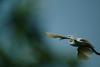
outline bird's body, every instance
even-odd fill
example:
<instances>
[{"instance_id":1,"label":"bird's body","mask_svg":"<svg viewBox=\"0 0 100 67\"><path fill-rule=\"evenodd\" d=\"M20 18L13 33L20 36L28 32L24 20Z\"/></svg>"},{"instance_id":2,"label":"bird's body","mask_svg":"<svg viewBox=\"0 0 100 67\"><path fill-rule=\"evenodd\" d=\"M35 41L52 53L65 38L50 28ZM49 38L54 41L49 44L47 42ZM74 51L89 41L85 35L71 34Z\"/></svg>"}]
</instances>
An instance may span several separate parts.
<instances>
[{"instance_id":1,"label":"bird's body","mask_svg":"<svg viewBox=\"0 0 100 67\"><path fill-rule=\"evenodd\" d=\"M90 42L89 42L85 39L81 38L77 38L72 35L67 35L66 37L61 35L55 34L53 34L47 33L47 36L53 38L66 39L67 39L70 45L76 47L77 47L78 54L77 52L78 58L83 59L88 59L92 53L94 53L98 55L100 55L100 53L96 51Z\"/></svg>"}]
</instances>

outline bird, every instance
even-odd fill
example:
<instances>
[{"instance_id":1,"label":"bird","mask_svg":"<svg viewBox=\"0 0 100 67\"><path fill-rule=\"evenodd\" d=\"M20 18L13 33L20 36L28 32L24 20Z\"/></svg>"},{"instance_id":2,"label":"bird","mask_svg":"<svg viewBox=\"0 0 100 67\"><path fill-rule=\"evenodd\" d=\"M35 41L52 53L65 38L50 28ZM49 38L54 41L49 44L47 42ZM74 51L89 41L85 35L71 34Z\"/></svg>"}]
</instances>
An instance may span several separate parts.
<instances>
[{"instance_id":1,"label":"bird","mask_svg":"<svg viewBox=\"0 0 100 67\"><path fill-rule=\"evenodd\" d=\"M67 39L69 44L74 47L77 47L77 53L78 59L89 59L91 56L91 54L95 53L95 54L100 56L100 53L96 51L92 44L87 40L83 38L76 37L72 35L67 35L67 36L56 34L46 32L46 35L50 38L57 38L63 40L63 39Z\"/></svg>"}]
</instances>

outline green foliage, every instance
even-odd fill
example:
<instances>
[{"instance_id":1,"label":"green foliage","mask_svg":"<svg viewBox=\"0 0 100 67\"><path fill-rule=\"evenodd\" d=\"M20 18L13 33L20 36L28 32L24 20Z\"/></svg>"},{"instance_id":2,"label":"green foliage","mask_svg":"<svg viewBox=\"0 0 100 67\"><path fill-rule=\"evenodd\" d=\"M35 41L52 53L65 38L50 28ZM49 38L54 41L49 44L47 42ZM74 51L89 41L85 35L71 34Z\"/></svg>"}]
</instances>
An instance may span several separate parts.
<instances>
[{"instance_id":1,"label":"green foliage","mask_svg":"<svg viewBox=\"0 0 100 67\"><path fill-rule=\"evenodd\" d=\"M3 47L0 48L0 66L3 67L43 67L42 65L49 64L53 64L55 60L53 56L53 53L50 51L49 46L48 48L46 44L43 40L44 38L41 33L42 29L40 29L38 23L37 25L38 21L38 18L35 13L36 13L36 6L39 1L35 2L35 0L33 3L27 2L30 1L31 0L25 0L26 2L25 2L21 4L17 4L15 8L13 9L12 10L10 16L10 20L6 22L10 25L4 27L7 29L10 29L8 30L10 35L10 36L7 33L3 32L8 36L9 36L6 40L5 40L0 39L1 44L0 44L1 46L4 45L8 45L8 47L6 46L6 48ZM69 65L69 67L78 67L78 64L76 60L72 59L66 59L67 61L67 65ZM7 40L9 42L7 43L5 43L6 41ZM33 17L33 19L30 19L30 17ZM3 38L6 36L2 36ZM5 49L7 48L10 47L8 48L10 49ZM7 44L10 43L10 45ZM2 31L4 30L3 28ZM49 67L48 65L46 66ZM23 0L21 0L23 1L25 1ZM6 18L5 19L6 21Z\"/></svg>"}]
</instances>

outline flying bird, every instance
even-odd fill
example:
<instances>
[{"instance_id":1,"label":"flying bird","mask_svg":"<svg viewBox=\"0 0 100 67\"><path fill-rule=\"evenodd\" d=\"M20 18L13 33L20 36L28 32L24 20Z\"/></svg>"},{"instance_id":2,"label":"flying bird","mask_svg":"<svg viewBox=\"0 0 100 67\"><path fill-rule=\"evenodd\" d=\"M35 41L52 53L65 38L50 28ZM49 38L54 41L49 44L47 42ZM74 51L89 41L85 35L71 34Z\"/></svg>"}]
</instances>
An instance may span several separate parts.
<instances>
[{"instance_id":1,"label":"flying bird","mask_svg":"<svg viewBox=\"0 0 100 67\"><path fill-rule=\"evenodd\" d=\"M45 34L50 38L57 38L62 40L63 39L67 39L70 45L74 47L77 47L77 55L79 59L88 59L91 55L92 53L96 53L95 54L100 56L100 53L95 50L95 49L89 41L83 38L79 38L72 36L74 35L69 35L65 36L57 34L47 33Z\"/></svg>"}]
</instances>

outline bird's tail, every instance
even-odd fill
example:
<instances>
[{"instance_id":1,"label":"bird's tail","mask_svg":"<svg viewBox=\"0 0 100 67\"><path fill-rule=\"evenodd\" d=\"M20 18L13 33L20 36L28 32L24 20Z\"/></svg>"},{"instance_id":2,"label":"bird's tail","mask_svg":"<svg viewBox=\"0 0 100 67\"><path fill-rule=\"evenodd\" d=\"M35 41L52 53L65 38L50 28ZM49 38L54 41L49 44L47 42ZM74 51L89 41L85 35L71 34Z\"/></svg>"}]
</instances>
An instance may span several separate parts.
<instances>
[{"instance_id":1,"label":"bird's tail","mask_svg":"<svg viewBox=\"0 0 100 67\"><path fill-rule=\"evenodd\" d=\"M98 53L94 48L92 48L93 52L98 55L100 55L99 51Z\"/></svg>"}]
</instances>

